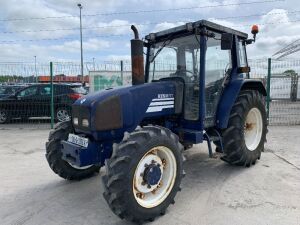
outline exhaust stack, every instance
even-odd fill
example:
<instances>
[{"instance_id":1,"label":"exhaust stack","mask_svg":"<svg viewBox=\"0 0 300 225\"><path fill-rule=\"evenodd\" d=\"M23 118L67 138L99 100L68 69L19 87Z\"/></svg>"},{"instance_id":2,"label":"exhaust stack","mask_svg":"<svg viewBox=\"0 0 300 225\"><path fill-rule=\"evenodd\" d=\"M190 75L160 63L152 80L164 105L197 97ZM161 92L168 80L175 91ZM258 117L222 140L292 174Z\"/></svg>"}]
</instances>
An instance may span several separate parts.
<instances>
[{"instance_id":1,"label":"exhaust stack","mask_svg":"<svg viewBox=\"0 0 300 225\"><path fill-rule=\"evenodd\" d=\"M131 40L131 53L132 73L132 85L136 85L145 83L144 66L143 46L143 41L139 39L139 36L137 28L133 25L131 27L134 33L134 39Z\"/></svg>"}]
</instances>

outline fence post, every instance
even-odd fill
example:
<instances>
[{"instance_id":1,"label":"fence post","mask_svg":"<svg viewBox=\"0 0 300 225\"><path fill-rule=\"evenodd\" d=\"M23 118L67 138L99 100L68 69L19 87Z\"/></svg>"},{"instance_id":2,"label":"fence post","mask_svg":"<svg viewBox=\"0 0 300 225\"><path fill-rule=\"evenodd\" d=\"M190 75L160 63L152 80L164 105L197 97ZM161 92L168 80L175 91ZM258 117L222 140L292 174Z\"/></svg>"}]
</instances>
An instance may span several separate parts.
<instances>
[{"instance_id":1,"label":"fence post","mask_svg":"<svg viewBox=\"0 0 300 225\"><path fill-rule=\"evenodd\" d=\"M270 89L271 73L271 58L268 58L268 68L267 83L267 96L266 100L267 112L267 117L269 120L270 99Z\"/></svg>"},{"instance_id":2,"label":"fence post","mask_svg":"<svg viewBox=\"0 0 300 225\"><path fill-rule=\"evenodd\" d=\"M51 101L50 105L51 119L51 129L55 128L54 127L54 96L53 81L53 62L50 62L50 76L51 92Z\"/></svg>"},{"instance_id":3,"label":"fence post","mask_svg":"<svg viewBox=\"0 0 300 225\"><path fill-rule=\"evenodd\" d=\"M121 69L121 75L122 87L124 83L123 80L123 70L124 72L123 67L123 60L120 61Z\"/></svg>"},{"instance_id":4,"label":"fence post","mask_svg":"<svg viewBox=\"0 0 300 225\"><path fill-rule=\"evenodd\" d=\"M290 98L292 102L293 102L297 101L298 83L298 74L291 74L291 89Z\"/></svg>"},{"instance_id":5,"label":"fence post","mask_svg":"<svg viewBox=\"0 0 300 225\"><path fill-rule=\"evenodd\" d=\"M299 92L298 88L299 76L300 75L296 74L295 79L295 101L297 101L298 97L298 90Z\"/></svg>"}]
</instances>

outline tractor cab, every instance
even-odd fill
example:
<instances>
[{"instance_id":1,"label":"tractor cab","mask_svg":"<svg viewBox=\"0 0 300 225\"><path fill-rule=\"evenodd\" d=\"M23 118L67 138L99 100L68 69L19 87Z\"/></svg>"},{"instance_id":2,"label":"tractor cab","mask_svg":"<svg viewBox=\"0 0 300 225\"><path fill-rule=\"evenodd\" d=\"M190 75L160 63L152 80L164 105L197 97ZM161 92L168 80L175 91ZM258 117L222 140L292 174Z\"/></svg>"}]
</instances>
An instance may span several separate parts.
<instances>
[{"instance_id":1,"label":"tractor cab","mask_svg":"<svg viewBox=\"0 0 300 225\"><path fill-rule=\"evenodd\" d=\"M140 84L144 82L156 82L166 80L179 80L184 83L183 93L182 119L186 121L186 128L199 128L199 130L215 126L218 121L216 118L218 111L218 106L221 94L232 80L243 79L249 78L250 69L247 62L246 45L255 41L255 36L258 31L257 25L252 28L254 39L248 39L248 34L203 20L192 23L188 23L184 25L156 33L151 33L145 37L146 41L143 43L147 50L147 54L145 66L145 76L142 74L133 74L133 84ZM144 69L134 69L142 65L140 59L139 63L135 63L135 57L136 49L141 48L141 42L136 38L132 42L132 61L133 71L139 71L143 73ZM137 30L135 29L135 37L138 37Z\"/></svg>"}]
</instances>

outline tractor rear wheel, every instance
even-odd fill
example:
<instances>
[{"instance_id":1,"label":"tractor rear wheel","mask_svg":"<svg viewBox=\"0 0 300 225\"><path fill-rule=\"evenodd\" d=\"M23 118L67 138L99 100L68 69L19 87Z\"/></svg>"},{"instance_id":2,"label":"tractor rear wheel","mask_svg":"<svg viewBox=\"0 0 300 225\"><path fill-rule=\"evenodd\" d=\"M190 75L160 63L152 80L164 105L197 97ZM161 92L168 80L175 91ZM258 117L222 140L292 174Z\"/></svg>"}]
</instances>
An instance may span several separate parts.
<instances>
[{"instance_id":1,"label":"tractor rear wheel","mask_svg":"<svg viewBox=\"0 0 300 225\"><path fill-rule=\"evenodd\" d=\"M99 172L100 168L99 166L91 165L92 166L78 167L73 165L62 159L62 154L61 150L62 146L61 141L63 140L67 140L68 134L74 132L71 122L67 120L67 122L58 123L53 131L50 132L49 136L49 140L46 144L46 158L51 169L57 174L61 177L68 180L79 180L90 177L94 174Z\"/></svg>"},{"instance_id":2,"label":"tractor rear wheel","mask_svg":"<svg viewBox=\"0 0 300 225\"><path fill-rule=\"evenodd\" d=\"M110 159L106 161L106 175L102 177L105 190L103 195L113 212L121 218L138 223L142 223L146 221L152 221L156 217L164 214L167 208L171 203L174 204L174 199L176 194L180 189L180 185L183 174L183 169L182 165L183 161L182 155L183 147L179 142L177 136L168 129L156 126L146 126L130 134L128 138L124 138L122 142L116 146Z\"/></svg>"},{"instance_id":3,"label":"tractor rear wheel","mask_svg":"<svg viewBox=\"0 0 300 225\"><path fill-rule=\"evenodd\" d=\"M248 167L256 162L257 159L260 159L261 153L264 149L264 144L266 140L267 126L267 119L263 95L257 91L253 90L242 90L240 93L231 111L227 129L223 130L222 133L224 152L223 160L231 164Z\"/></svg>"}]
</instances>

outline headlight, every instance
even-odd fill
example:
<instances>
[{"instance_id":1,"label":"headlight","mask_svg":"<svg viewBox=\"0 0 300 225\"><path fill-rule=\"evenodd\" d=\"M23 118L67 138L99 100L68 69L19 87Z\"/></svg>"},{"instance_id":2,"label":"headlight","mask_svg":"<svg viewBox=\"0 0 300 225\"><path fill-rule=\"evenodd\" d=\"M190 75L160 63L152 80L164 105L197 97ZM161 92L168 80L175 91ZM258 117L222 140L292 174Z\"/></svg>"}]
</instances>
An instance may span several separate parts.
<instances>
[{"instance_id":1,"label":"headlight","mask_svg":"<svg viewBox=\"0 0 300 225\"><path fill-rule=\"evenodd\" d=\"M78 125L78 118L73 118L73 123L74 125Z\"/></svg>"},{"instance_id":2,"label":"headlight","mask_svg":"<svg viewBox=\"0 0 300 225\"><path fill-rule=\"evenodd\" d=\"M82 122L82 126L87 127L89 127L89 123L88 119L83 119Z\"/></svg>"}]
</instances>

